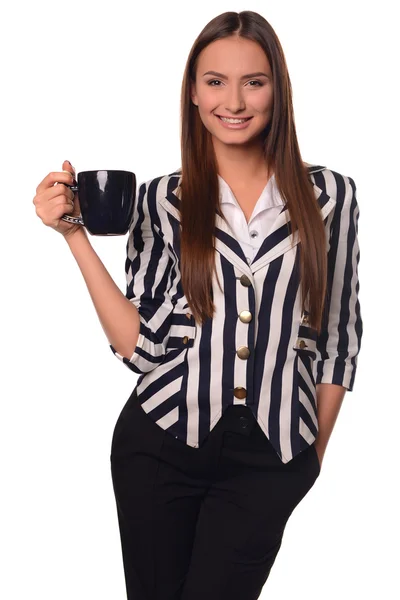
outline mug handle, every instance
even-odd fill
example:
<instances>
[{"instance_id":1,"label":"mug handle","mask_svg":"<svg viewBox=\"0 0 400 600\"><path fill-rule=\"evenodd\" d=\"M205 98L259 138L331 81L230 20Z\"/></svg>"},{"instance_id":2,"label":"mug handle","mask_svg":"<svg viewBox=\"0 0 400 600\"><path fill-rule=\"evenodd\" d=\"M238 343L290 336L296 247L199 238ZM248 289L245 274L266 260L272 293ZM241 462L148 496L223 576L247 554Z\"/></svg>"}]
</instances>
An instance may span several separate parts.
<instances>
[{"instance_id":1,"label":"mug handle","mask_svg":"<svg viewBox=\"0 0 400 600\"><path fill-rule=\"evenodd\" d=\"M71 223L78 224L84 226L84 223L81 215L77 216L78 217L73 217L67 214L64 214L60 219ZM73 185L63 184L70 188L73 192L77 192L78 191L78 187L77 185Z\"/></svg>"}]
</instances>

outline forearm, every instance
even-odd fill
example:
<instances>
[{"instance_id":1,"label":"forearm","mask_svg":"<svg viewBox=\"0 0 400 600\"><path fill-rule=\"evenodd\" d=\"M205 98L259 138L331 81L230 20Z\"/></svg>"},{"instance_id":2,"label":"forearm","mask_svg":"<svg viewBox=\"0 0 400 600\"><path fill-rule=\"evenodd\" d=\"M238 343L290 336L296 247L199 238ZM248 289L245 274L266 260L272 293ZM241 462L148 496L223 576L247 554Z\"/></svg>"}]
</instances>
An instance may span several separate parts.
<instances>
[{"instance_id":1,"label":"forearm","mask_svg":"<svg viewBox=\"0 0 400 600\"><path fill-rule=\"evenodd\" d=\"M318 417L318 425L319 429L316 441L316 443L319 447L326 448L337 418L346 392L346 388L340 385L325 383L316 384Z\"/></svg>"},{"instance_id":2,"label":"forearm","mask_svg":"<svg viewBox=\"0 0 400 600\"><path fill-rule=\"evenodd\" d=\"M138 310L134 304L129 301L112 279L104 265L93 248L87 236L86 232L82 229L70 236L65 238L74 257L81 271L101 324L110 344L122 355L129 357L133 354L139 335L140 322Z\"/></svg>"}]
</instances>

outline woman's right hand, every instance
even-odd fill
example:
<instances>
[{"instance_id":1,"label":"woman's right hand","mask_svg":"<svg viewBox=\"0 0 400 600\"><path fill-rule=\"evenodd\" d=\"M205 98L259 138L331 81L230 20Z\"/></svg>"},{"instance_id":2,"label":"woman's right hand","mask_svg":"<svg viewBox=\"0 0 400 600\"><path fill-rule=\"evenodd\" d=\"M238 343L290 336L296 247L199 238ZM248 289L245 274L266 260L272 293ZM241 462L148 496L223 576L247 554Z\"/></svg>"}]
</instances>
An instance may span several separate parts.
<instances>
[{"instance_id":1,"label":"woman's right hand","mask_svg":"<svg viewBox=\"0 0 400 600\"><path fill-rule=\"evenodd\" d=\"M80 210L78 192L75 193L67 186L76 183L74 169L68 161L64 161L60 172L50 172L41 182L36 189L36 194L33 199L33 203L36 208L36 213L45 225L54 229L66 237L70 236L80 229L84 230L84 226L78 224L70 223L61 219L64 214L68 214L72 216L80 216Z\"/></svg>"}]
</instances>

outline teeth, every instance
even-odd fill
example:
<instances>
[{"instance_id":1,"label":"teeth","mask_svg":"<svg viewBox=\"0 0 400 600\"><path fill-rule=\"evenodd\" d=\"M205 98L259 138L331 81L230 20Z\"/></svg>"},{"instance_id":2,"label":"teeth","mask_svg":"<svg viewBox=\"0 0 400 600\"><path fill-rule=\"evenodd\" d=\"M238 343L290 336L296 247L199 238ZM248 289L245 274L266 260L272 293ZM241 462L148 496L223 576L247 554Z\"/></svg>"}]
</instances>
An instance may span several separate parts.
<instances>
[{"instance_id":1,"label":"teeth","mask_svg":"<svg viewBox=\"0 0 400 600\"><path fill-rule=\"evenodd\" d=\"M228 118L218 117L225 122L235 124L243 123L247 121L249 119L238 119Z\"/></svg>"}]
</instances>

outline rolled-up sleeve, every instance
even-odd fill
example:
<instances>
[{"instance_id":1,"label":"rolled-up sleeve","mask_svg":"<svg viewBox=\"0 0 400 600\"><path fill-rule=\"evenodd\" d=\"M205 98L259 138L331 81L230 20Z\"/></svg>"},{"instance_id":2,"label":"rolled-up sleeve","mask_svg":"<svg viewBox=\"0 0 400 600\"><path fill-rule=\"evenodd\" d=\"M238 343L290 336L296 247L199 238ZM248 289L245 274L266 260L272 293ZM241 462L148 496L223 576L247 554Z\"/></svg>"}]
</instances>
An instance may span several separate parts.
<instances>
[{"instance_id":1,"label":"rolled-up sleeve","mask_svg":"<svg viewBox=\"0 0 400 600\"><path fill-rule=\"evenodd\" d=\"M363 329L359 298L359 287L358 268L360 256L358 237L358 231L359 207L357 201L356 185L353 179L349 177L344 177L344 199L337 202L330 228L328 256L328 272L327 293L324 314L321 331L317 338L316 383L330 383L343 386L349 391L353 390Z\"/></svg>"},{"instance_id":2,"label":"rolled-up sleeve","mask_svg":"<svg viewBox=\"0 0 400 600\"><path fill-rule=\"evenodd\" d=\"M119 354L110 343L110 348L116 357L135 373L142 374L155 369L164 359L166 352L166 346L170 333L171 316L174 308L174 303L170 293L172 285L172 272L173 262L166 248L161 232L156 200L157 179L139 185L135 200L135 204L126 247L126 260L125 264L126 282L126 296L138 309L140 320L140 325L138 341L132 356L126 357Z\"/></svg>"}]
</instances>

